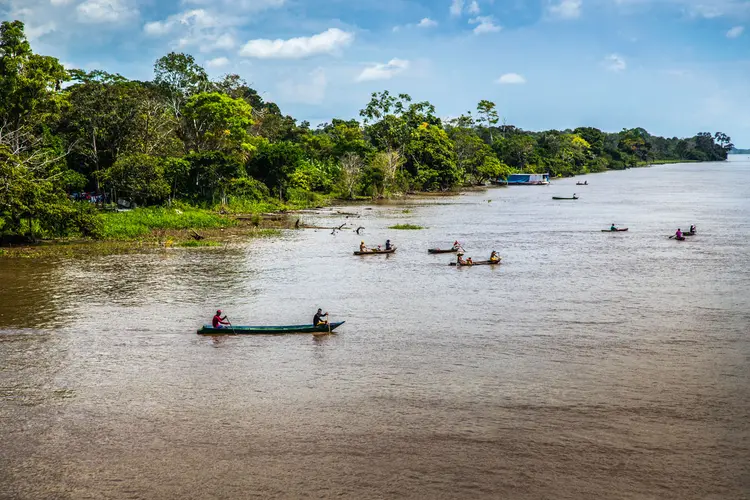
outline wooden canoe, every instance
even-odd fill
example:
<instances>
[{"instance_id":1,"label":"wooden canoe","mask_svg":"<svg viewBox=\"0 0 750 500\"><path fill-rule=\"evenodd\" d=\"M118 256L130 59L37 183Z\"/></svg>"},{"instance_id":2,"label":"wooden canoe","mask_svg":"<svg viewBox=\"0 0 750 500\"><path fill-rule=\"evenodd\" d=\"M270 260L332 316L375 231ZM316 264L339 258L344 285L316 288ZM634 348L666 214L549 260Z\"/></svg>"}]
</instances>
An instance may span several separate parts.
<instances>
[{"instance_id":1,"label":"wooden canoe","mask_svg":"<svg viewBox=\"0 0 750 500\"><path fill-rule=\"evenodd\" d=\"M580 197L559 197L553 196L552 199L555 200L576 200Z\"/></svg>"},{"instance_id":2,"label":"wooden canoe","mask_svg":"<svg viewBox=\"0 0 750 500\"><path fill-rule=\"evenodd\" d=\"M480 265L498 265L502 262L500 261L492 261L489 260L485 261L476 261L471 264L459 264L455 262L452 262L448 265L452 266L457 267L455 266L464 267L468 267Z\"/></svg>"},{"instance_id":3,"label":"wooden canoe","mask_svg":"<svg viewBox=\"0 0 750 500\"><path fill-rule=\"evenodd\" d=\"M428 249L428 253L433 254L455 253L459 251L459 249L457 248L452 248L450 249Z\"/></svg>"},{"instance_id":4,"label":"wooden canoe","mask_svg":"<svg viewBox=\"0 0 750 500\"><path fill-rule=\"evenodd\" d=\"M294 333L304 333L329 332L329 326L327 324L315 326L311 324L305 325L269 326L238 326L218 328L214 328L210 325L204 325L197 333L203 335L230 335L237 334L274 335ZM345 323L343 322L335 322L330 324L330 330L332 331Z\"/></svg>"},{"instance_id":5,"label":"wooden canoe","mask_svg":"<svg viewBox=\"0 0 750 500\"><path fill-rule=\"evenodd\" d=\"M628 228L618 228L614 230L609 229L607 230L600 230L603 232L623 232L628 231Z\"/></svg>"},{"instance_id":6,"label":"wooden canoe","mask_svg":"<svg viewBox=\"0 0 750 500\"><path fill-rule=\"evenodd\" d=\"M362 255L390 254L394 253L396 251L396 247L394 247L389 250L369 250L365 252L354 251L354 255L364 256Z\"/></svg>"}]
</instances>

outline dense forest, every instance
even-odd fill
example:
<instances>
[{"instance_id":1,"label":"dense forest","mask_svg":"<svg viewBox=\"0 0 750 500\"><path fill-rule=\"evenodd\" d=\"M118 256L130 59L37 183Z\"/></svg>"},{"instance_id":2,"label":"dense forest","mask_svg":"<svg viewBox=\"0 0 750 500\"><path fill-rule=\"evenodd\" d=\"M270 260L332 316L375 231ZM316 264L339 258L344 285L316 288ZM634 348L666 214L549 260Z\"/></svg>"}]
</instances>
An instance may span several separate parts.
<instances>
[{"instance_id":1,"label":"dense forest","mask_svg":"<svg viewBox=\"0 0 750 500\"><path fill-rule=\"evenodd\" d=\"M407 94L375 93L356 119L335 119L315 127L283 114L276 104L265 101L237 75L230 74L213 81L189 54L171 53L155 61L153 81L135 81L104 71L66 70L56 58L35 54L25 36L23 23L16 21L0 25L0 235L101 236L99 210L120 199L143 205L187 204L216 210L251 211L260 204L282 207L317 203L322 195L346 199L387 196L414 191L448 190L504 177L513 172L547 172L556 177L632 167L655 161L686 160L702 161L725 160L733 145L724 133L700 133L689 139L655 137L640 127L610 134L590 127L559 131L529 132L502 122L494 103L482 99L475 111L450 120L440 119L432 103L415 101ZM75 202L80 192L93 193L99 204Z\"/></svg>"}]
</instances>

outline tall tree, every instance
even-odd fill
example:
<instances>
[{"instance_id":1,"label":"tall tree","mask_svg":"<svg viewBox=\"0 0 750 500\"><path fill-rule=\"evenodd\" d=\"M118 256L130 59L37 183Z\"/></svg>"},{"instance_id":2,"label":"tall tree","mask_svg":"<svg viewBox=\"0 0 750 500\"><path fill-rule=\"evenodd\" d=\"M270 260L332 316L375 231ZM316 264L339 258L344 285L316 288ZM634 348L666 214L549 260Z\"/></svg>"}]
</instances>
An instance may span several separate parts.
<instances>
[{"instance_id":1,"label":"tall tree","mask_svg":"<svg viewBox=\"0 0 750 500\"><path fill-rule=\"evenodd\" d=\"M210 83L208 76L204 68L197 64L193 56L188 54L171 52L157 60L154 66L155 77L154 82L162 91L173 112L178 118L181 114L182 108L190 97L204 91L208 90Z\"/></svg>"},{"instance_id":2,"label":"tall tree","mask_svg":"<svg viewBox=\"0 0 750 500\"><path fill-rule=\"evenodd\" d=\"M490 135L490 143L495 142L492 134L492 127L496 126L499 121L499 116L497 112L495 103L487 100L481 100L477 106L477 110L480 122L483 123L488 130Z\"/></svg>"}]
</instances>

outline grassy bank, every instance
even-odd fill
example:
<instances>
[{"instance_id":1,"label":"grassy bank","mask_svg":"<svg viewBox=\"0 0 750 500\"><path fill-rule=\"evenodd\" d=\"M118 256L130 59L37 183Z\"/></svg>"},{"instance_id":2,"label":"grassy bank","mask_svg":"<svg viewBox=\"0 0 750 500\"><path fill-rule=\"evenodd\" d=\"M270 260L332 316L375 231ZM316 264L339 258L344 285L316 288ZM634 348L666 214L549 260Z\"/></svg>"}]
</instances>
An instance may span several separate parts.
<instances>
[{"instance_id":1,"label":"grassy bank","mask_svg":"<svg viewBox=\"0 0 750 500\"><path fill-rule=\"evenodd\" d=\"M129 240L143 238L151 234L156 230L180 230L218 228L230 227L237 223L233 219L205 210L195 209L143 208L139 208L130 211L105 213L101 215L103 226L102 237L106 240Z\"/></svg>"},{"instance_id":2,"label":"grassy bank","mask_svg":"<svg viewBox=\"0 0 750 500\"><path fill-rule=\"evenodd\" d=\"M655 160L647 162L638 162L638 166L641 167L656 165L677 164L682 163L700 163L696 160L664 160Z\"/></svg>"}]
</instances>

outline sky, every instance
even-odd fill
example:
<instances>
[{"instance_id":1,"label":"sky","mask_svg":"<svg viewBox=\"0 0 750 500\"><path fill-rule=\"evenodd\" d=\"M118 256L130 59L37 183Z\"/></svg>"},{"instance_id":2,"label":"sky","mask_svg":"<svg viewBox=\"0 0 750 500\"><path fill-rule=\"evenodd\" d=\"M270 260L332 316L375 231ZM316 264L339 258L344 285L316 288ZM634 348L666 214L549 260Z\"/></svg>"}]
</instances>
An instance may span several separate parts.
<instances>
[{"instance_id":1,"label":"sky","mask_svg":"<svg viewBox=\"0 0 750 500\"><path fill-rule=\"evenodd\" d=\"M238 73L268 101L276 102L284 113L317 125L335 118L356 118L373 92L387 90L434 103L440 116L450 118L475 109L479 99L494 101L504 122L529 130L562 129L591 125L610 132L640 126L655 135L685 137L704 131L728 133L738 147L750 148L750 0L0 0L0 19L22 19L34 52L57 57L69 68L100 69L135 79L152 79L154 60L172 51L191 53L215 79L227 73Z\"/></svg>"}]
</instances>

